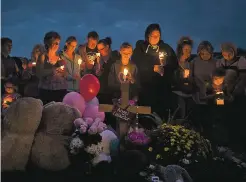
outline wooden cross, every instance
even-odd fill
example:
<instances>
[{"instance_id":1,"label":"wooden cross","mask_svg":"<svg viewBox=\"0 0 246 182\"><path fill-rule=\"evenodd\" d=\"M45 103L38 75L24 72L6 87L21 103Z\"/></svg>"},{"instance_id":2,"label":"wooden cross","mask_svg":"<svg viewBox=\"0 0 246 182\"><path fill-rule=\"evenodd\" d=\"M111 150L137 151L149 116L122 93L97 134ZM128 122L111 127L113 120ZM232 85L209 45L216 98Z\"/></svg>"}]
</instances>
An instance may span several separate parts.
<instances>
[{"instance_id":1,"label":"wooden cross","mask_svg":"<svg viewBox=\"0 0 246 182\"><path fill-rule=\"evenodd\" d=\"M121 103L120 107L123 109L125 109L129 104L129 83L122 83L121 86ZM151 114L151 107L139 106L129 106L126 110L132 113L139 114ZM112 112L114 105L102 104L100 104L99 107L99 111L104 112ZM122 121L120 125L119 123L120 136L124 135L126 131L125 124L122 123Z\"/></svg>"}]
</instances>

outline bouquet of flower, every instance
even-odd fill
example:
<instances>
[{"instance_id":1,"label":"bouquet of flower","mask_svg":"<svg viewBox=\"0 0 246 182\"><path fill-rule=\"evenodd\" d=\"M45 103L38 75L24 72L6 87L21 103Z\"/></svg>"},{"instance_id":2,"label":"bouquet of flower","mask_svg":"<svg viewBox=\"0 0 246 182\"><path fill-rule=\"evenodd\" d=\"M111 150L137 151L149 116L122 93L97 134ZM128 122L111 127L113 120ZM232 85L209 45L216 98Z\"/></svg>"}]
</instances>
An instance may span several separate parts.
<instances>
[{"instance_id":1,"label":"bouquet of flower","mask_svg":"<svg viewBox=\"0 0 246 182\"><path fill-rule=\"evenodd\" d=\"M151 141L148 147L147 152L151 157L153 161L164 166L171 164L176 164L181 165L194 163L199 162L208 158L212 157L212 150L210 142L206 139L205 139L198 133L192 130L187 129L182 126L177 125L177 126L167 124L163 124L157 130L152 130L149 134Z\"/></svg>"},{"instance_id":2,"label":"bouquet of flower","mask_svg":"<svg viewBox=\"0 0 246 182\"><path fill-rule=\"evenodd\" d=\"M131 144L140 145L147 145L149 143L150 139L143 131L139 131L135 130L131 132L127 135L126 139L127 141L133 143Z\"/></svg>"}]
</instances>

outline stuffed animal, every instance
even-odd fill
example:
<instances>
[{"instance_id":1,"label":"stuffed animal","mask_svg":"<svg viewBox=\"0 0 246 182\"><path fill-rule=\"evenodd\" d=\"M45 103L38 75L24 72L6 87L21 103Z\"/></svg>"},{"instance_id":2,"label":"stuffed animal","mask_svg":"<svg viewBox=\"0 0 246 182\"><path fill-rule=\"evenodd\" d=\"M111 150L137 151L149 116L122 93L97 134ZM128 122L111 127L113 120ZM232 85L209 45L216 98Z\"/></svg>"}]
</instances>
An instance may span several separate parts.
<instances>
[{"instance_id":1,"label":"stuffed animal","mask_svg":"<svg viewBox=\"0 0 246 182\"><path fill-rule=\"evenodd\" d=\"M42 115L41 124L35 138L34 143L32 148L31 159L34 164L40 168L50 171L57 171L65 169L70 165L69 152L67 149L71 136L74 131L73 121L81 116L78 110L63 103L58 102L54 102L48 104L44 106Z\"/></svg>"},{"instance_id":2,"label":"stuffed animal","mask_svg":"<svg viewBox=\"0 0 246 182\"><path fill-rule=\"evenodd\" d=\"M35 138L35 134L40 124L43 109L43 105L42 101L37 99L27 97L25 98L20 98L9 107L3 120L2 121L2 126L1 155L1 171L12 171L16 170L21 171L25 171L27 164L29 160L29 156L31 152L33 142Z\"/></svg>"}]
</instances>

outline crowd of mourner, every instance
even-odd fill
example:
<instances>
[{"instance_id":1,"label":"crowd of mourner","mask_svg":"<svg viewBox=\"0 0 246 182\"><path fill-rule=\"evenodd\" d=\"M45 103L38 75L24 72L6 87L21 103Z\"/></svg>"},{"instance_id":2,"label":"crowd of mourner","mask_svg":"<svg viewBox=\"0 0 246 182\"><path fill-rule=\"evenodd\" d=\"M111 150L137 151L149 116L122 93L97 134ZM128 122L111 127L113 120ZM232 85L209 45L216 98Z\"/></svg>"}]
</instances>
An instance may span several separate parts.
<instances>
[{"instance_id":1,"label":"crowd of mourner","mask_svg":"<svg viewBox=\"0 0 246 182\"><path fill-rule=\"evenodd\" d=\"M176 51L161 39L162 33L159 24L150 24L146 29L143 40L137 41L135 46L127 42L123 42L117 51L111 48L112 40L108 37L101 39L96 31L92 31L87 34L87 40L86 44L80 44L74 36L69 36L66 40L65 45L60 46L61 37L58 32L52 31L46 33L43 39L43 44L38 44L33 47L30 58L24 58L10 56L12 48L12 39L5 37L1 37L1 76L2 100L1 104L2 118L13 103L20 98L31 97L42 100L44 105L53 101L62 102L65 95L71 92L80 92L80 79L87 74L91 74L97 77L100 83L100 89L97 97L100 104L112 104L112 100L121 97L121 84L127 80L130 85L129 90L130 99L137 101L139 106L149 106L154 114L167 122L178 122L178 124L187 126L199 132L211 141L240 150L246 150L245 120L246 92L246 60L245 56L238 55L238 48L232 43L221 43L221 55L216 58L213 45L208 41L201 41L196 49L191 37L181 37L177 44ZM105 123L110 125L115 129L115 120L107 114ZM222 127L224 132L219 132ZM196 54L192 54L195 48ZM218 130L213 129L219 126Z\"/></svg>"}]
</instances>

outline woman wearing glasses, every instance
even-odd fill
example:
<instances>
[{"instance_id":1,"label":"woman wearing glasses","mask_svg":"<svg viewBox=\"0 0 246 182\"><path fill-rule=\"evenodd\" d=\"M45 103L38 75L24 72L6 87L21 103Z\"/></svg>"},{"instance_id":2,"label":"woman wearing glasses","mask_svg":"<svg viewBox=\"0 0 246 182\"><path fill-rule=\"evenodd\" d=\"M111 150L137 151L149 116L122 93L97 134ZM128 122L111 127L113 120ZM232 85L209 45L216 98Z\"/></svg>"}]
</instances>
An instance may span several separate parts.
<instances>
[{"instance_id":1,"label":"woman wearing glasses","mask_svg":"<svg viewBox=\"0 0 246 182\"><path fill-rule=\"evenodd\" d=\"M58 102L62 101L67 92L67 84L65 66L66 66L57 53L59 46L61 37L60 36L57 32L51 32L45 33L44 42L44 43L46 51L45 53L39 56L37 64L37 70L39 77L39 95L44 104L46 104L52 101Z\"/></svg>"},{"instance_id":2,"label":"woman wearing glasses","mask_svg":"<svg viewBox=\"0 0 246 182\"><path fill-rule=\"evenodd\" d=\"M98 96L100 103L109 104L113 103L112 102L112 100L111 91L109 90L108 83L108 77L112 64L119 58L119 54L118 51L112 51L111 46L112 42L111 38L107 37L104 39L99 40L98 45L97 43L97 48L100 55L100 59L97 60L100 60L96 63L95 68L95 74L98 78L100 82L100 90Z\"/></svg>"},{"instance_id":3,"label":"woman wearing glasses","mask_svg":"<svg viewBox=\"0 0 246 182\"><path fill-rule=\"evenodd\" d=\"M60 55L61 59L62 59L65 61L66 65L67 78L68 88L69 91L79 91L79 81L81 77L80 72L80 68L82 63L82 59L81 56L75 53L75 50L77 46L77 39L73 36L71 36L67 38L66 43L63 50Z\"/></svg>"}]
</instances>

